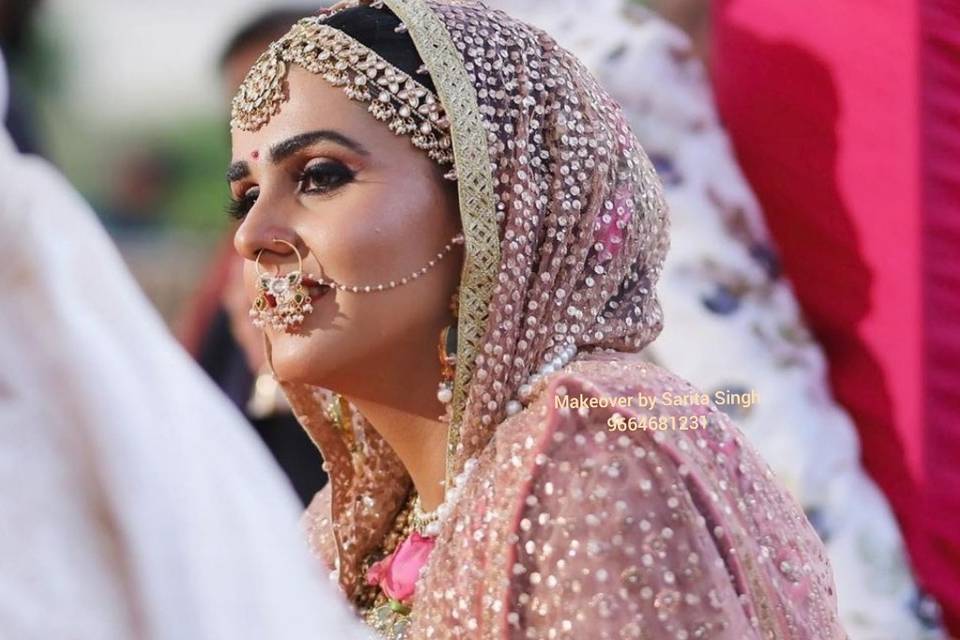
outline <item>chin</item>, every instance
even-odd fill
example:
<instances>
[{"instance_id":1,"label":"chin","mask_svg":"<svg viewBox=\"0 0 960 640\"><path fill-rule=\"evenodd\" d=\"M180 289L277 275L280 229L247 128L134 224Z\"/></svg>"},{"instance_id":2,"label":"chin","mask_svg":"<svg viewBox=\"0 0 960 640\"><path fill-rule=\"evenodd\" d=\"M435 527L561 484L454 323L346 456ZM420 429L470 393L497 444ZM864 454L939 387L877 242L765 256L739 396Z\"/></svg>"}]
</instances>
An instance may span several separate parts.
<instances>
[{"instance_id":1,"label":"chin","mask_svg":"<svg viewBox=\"0 0 960 640\"><path fill-rule=\"evenodd\" d=\"M317 361L311 355L315 350L311 344L311 338L305 334L271 333L270 338L273 369L278 380L282 382L320 384L317 381Z\"/></svg>"},{"instance_id":2,"label":"chin","mask_svg":"<svg viewBox=\"0 0 960 640\"><path fill-rule=\"evenodd\" d=\"M303 383L335 389L337 374L349 369L350 353L344 353L345 342L342 335L336 332L313 329L307 333L297 334L275 333L270 334L273 370L280 382Z\"/></svg>"}]
</instances>

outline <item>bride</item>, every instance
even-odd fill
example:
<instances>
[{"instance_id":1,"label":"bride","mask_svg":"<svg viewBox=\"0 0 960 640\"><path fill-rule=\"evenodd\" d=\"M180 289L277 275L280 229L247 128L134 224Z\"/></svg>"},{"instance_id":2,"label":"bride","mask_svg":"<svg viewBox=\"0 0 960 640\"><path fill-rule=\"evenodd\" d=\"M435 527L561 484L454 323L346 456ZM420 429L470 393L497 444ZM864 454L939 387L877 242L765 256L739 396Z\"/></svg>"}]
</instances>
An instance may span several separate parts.
<instances>
[{"instance_id":1,"label":"bride","mask_svg":"<svg viewBox=\"0 0 960 640\"><path fill-rule=\"evenodd\" d=\"M711 638L842 639L832 572L821 542L800 509L732 422L712 404L644 407L624 402L572 408L556 400L568 397L627 398L700 393L692 385L636 355L663 327L655 287L668 243L667 215L659 179L616 104L574 57L538 30L473 1L348 1L299 22L259 58L235 96L232 113L233 157L228 174L238 226L234 245L245 258L252 321L263 328L268 360L303 426L322 452L331 481L303 515L312 549L325 561L359 614L385 638Z\"/></svg>"}]
</instances>

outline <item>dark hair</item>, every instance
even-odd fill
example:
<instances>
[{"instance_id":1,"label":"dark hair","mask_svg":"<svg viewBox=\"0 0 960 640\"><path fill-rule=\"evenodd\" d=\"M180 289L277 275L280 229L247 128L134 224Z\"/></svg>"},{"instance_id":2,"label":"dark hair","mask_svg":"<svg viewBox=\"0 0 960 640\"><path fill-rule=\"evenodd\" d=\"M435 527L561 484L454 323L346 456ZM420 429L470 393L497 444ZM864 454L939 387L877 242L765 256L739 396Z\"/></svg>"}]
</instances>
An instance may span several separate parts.
<instances>
[{"instance_id":1,"label":"dark hair","mask_svg":"<svg viewBox=\"0 0 960 640\"><path fill-rule=\"evenodd\" d=\"M309 14L301 10L289 8L287 9L273 9L260 14L240 26L227 42L221 51L218 60L218 69L223 70L231 57L245 47L259 42L276 40L285 34L294 23Z\"/></svg>"},{"instance_id":2,"label":"dark hair","mask_svg":"<svg viewBox=\"0 0 960 640\"><path fill-rule=\"evenodd\" d=\"M428 74L419 74L418 70L423 62L412 40L407 32L398 33L394 31L401 21L387 8L377 9L367 6L358 6L340 11L325 19L324 23L341 31L368 47L393 65L406 73L435 93L436 89L432 80Z\"/></svg>"}]
</instances>

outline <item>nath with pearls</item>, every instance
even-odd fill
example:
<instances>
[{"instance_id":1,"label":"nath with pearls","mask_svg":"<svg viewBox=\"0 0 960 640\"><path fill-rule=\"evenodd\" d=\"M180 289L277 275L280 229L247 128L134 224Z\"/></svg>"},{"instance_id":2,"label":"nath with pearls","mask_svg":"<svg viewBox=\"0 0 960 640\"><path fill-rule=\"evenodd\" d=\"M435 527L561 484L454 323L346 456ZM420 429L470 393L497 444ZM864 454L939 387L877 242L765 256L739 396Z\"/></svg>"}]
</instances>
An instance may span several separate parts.
<instances>
[{"instance_id":1,"label":"nath with pearls","mask_svg":"<svg viewBox=\"0 0 960 640\"><path fill-rule=\"evenodd\" d=\"M318 297L330 289L353 293L371 293L389 290L408 284L420 278L453 250L454 246L464 244L463 233L458 233L422 267L397 280L367 285L349 285L303 273L303 259L295 244L274 237L273 242L287 245L296 253L298 265L296 270L284 275L277 272L273 275L261 272L260 262L263 249L258 252L255 264L257 272L257 294L249 313L255 326L261 328L267 325L278 331L292 332L297 330L313 309L311 293Z\"/></svg>"}]
</instances>

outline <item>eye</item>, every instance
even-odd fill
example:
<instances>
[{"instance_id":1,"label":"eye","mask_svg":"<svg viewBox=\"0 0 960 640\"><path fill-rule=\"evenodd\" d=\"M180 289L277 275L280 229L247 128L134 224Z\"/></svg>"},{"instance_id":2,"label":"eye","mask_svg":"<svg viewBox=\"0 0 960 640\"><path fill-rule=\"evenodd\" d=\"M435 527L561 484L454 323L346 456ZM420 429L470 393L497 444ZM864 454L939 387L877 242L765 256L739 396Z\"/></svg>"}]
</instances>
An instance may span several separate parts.
<instances>
[{"instance_id":1,"label":"eye","mask_svg":"<svg viewBox=\"0 0 960 640\"><path fill-rule=\"evenodd\" d=\"M246 216L255 203L260 191L260 187L251 187L239 198L231 198L226 208L227 213L234 219L241 220Z\"/></svg>"},{"instance_id":2,"label":"eye","mask_svg":"<svg viewBox=\"0 0 960 640\"><path fill-rule=\"evenodd\" d=\"M301 193L313 195L327 193L353 180L355 173L345 165L336 161L316 161L306 166L299 177L299 186Z\"/></svg>"}]
</instances>

